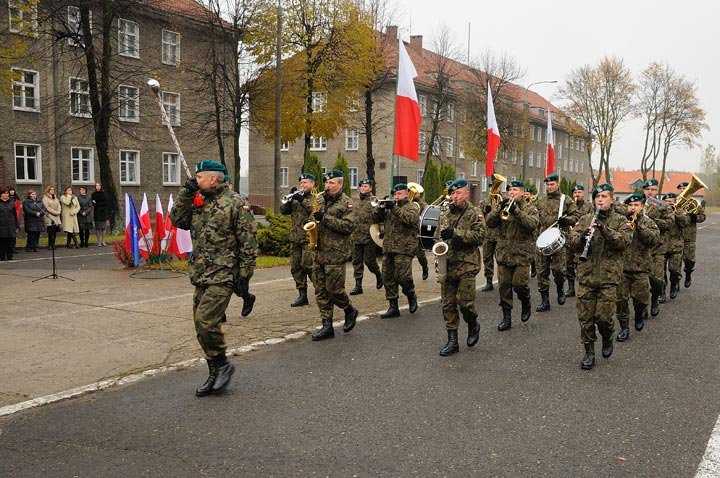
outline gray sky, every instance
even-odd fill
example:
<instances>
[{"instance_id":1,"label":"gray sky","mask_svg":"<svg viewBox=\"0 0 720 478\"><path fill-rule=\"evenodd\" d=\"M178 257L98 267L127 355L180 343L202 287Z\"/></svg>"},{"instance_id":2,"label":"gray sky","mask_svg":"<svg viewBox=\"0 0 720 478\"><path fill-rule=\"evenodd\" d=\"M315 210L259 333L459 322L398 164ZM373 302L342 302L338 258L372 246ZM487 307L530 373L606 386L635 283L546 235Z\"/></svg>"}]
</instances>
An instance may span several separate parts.
<instances>
[{"instance_id":1,"label":"gray sky","mask_svg":"<svg viewBox=\"0 0 720 478\"><path fill-rule=\"evenodd\" d=\"M396 0L399 7L397 19L403 38L407 40L410 34L423 36L424 47L431 48L433 38L443 23L453 32L455 41L467 51L469 22L470 26L470 58L477 57L480 51L488 49L496 53L508 53L522 66L527 68L527 75L518 83L524 86L537 81L556 80L562 82L573 69L586 64L595 65L606 55L621 57L636 78L644 67L654 61L667 63L677 72L696 83L698 93L710 130L703 133L702 145L713 144L720 148L720 36L717 25L720 17L720 4L711 0L689 0L672 2L668 0L606 0L599 2L576 0L509 0L494 2L480 2L476 0ZM611 167L620 166L626 169L639 169L643 145L643 130L640 120L629 120L621 124L611 155ZM690 150L677 148L670 151L667 169L696 171L700 165L701 147ZM559 84L534 85L532 90L558 104L554 98Z\"/></svg>"}]
</instances>

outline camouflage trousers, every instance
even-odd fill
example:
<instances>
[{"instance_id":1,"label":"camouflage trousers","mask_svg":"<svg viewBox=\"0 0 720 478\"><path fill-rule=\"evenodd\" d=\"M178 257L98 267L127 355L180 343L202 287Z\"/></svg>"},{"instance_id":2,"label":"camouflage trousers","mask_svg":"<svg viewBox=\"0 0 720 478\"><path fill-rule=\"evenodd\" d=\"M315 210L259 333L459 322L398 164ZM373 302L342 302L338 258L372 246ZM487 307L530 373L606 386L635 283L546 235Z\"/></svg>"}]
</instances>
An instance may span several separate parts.
<instances>
[{"instance_id":1,"label":"camouflage trousers","mask_svg":"<svg viewBox=\"0 0 720 478\"><path fill-rule=\"evenodd\" d=\"M425 249L418 243L418 247L416 252L416 256L418 260L419 263L423 269L427 269L429 267Z\"/></svg>"},{"instance_id":2,"label":"camouflage trousers","mask_svg":"<svg viewBox=\"0 0 720 478\"><path fill-rule=\"evenodd\" d=\"M665 258L664 254L654 254L651 259L651 269L649 274L650 290L654 295L660 295L664 287L664 278Z\"/></svg>"},{"instance_id":3,"label":"camouflage trousers","mask_svg":"<svg viewBox=\"0 0 720 478\"><path fill-rule=\"evenodd\" d=\"M498 264L498 281L500 297L500 306L513 308L513 289L521 302L526 301L530 299L529 279L530 273L530 265L519 265L511 266Z\"/></svg>"},{"instance_id":4,"label":"camouflage trousers","mask_svg":"<svg viewBox=\"0 0 720 478\"><path fill-rule=\"evenodd\" d=\"M545 256L538 252L536 254L537 277L538 287L540 291L548 290L550 286L550 275L551 271L556 283L564 283L564 277L566 266L565 260L566 254L566 247L563 247L560 251L550 256Z\"/></svg>"},{"instance_id":5,"label":"camouflage trousers","mask_svg":"<svg viewBox=\"0 0 720 478\"><path fill-rule=\"evenodd\" d=\"M447 275L445 281L441 286L441 303L444 321L446 330L457 330L459 323L459 316L458 309L462 314L464 322L468 323L476 319L478 315L475 308L476 280L477 270L465 272L458 276L450 271Z\"/></svg>"},{"instance_id":6,"label":"camouflage trousers","mask_svg":"<svg viewBox=\"0 0 720 478\"><path fill-rule=\"evenodd\" d=\"M482 253L484 274L485 278L490 279L494 276L494 260L497 241L484 241L482 248Z\"/></svg>"},{"instance_id":7,"label":"camouflage trousers","mask_svg":"<svg viewBox=\"0 0 720 478\"><path fill-rule=\"evenodd\" d=\"M410 254L388 253L383 254L382 269L382 276L385 286L385 295L388 300L399 298L398 289L402 288L403 294L408 295L414 292L414 285L412 273L412 260L414 256Z\"/></svg>"},{"instance_id":8,"label":"camouflage trousers","mask_svg":"<svg viewBox=\"0 0 720 478\"><path fill-rule=\"evenodd\" d=\"M226 350L223 333L221 329L221 321L233 294L233 289L231 284L225 285L212 285L208 287L195 287L193 299L193 316L197 339L206 357L211 358L224 355Z\"/></svg>"},{"instance_id":9,"label":"camouflage trousers","mask_svg":"<svg viewBox=\"0 0 720 478\"><path fill-rule=\"evenodd\" d=\"M695 238L690 240L685 240L684 242L682 258L685 261L686 265L688 261L695 263L696 261L696 242Z\"/></svg>"},{"instance_id":10,"label":"camouflage trousers","mask_svg":"<svg viewBox=\"0 0 720 478\"><path fill-rule=\"evenodd\" d=\"M301 244L291 243L291 264L290 271L296 285L296 289L307 289L307 281L308 277L312 281L314 253L308 249L307 244Z\"/></svg>"},{"instance_id":11,"label":"camouflage trousers","mask_svg":"<svg viewBox=\"0 0 720 478\"><path fill-rule=\"evenodd\" d=\"M376 250L376 246L374 242L366 244L354 244L353 246L352 255L353 275L356 280L362 280L364 273L363 263L367 267L370 272L375 275L380 274L380 269L377 263Z\"/></svg>"},{"instance_id":12,"label":"camouflage trousers","mask_svg":"<svg viewBox=\"0 0 720 478\"><path fill-rule=\"evenodd\" d=\"M678 250L673 252L666 252L664 257L663 272L663 285L668 283L667 271L669 275L670 282L675 282L679 281L681 276L682 256L682 251Z\"/></svg>"},{"instance_id":13,"label":"camouflage trousers","mask_svg":"<svg viewBox=\"0 0 720 478\"><path fill-rule=\"evenodd\" d=\"M622 328L627 328L629 321L629 300L632 299L633 305L635 311L645 309L649 303L649 295L648 284L649 282L648 273L644 271L624 271L622 282L618 283L616 308L617 318Z\"/></svg>"},{"instance_id":14,"label":"camouflage trousers","mask_svg":"<svg viewBox=\"0 0 720 478\"><path fill-rule=\"evenodd\" d=\"M566 271L565 278L570 282L574 282L576 278L576 271L579 260L579 254L573 252L567 251L566 254Z\"/></svg>"},{"instance_id":15,"label":"camouflage trousers","mask_svg":"<svg viewBox=\"0 0 720 478\"><path fill-rule=\"evenodd\" d=\"M581 282L578 287L577 294L577 310L581 331L580 337L583 344L588 343L594 343L596 340L596 325L601 336L607 340L613 337L614 331L614 318L616 313L617 291L618 286L615 284L606 284L596 287L589 287Z\"/></svg>"},{"instance_id":16,"label":"camouflage trousers","mask_svg":"<svg viewBox=\"0 0 720 478\"><path fill-rule=\"evenodd\" d=\"M349 297L345 291L346 264L334 265L316 264L313 271L315 280L314 284L316 300L319 308L321 319L333 319L333 306L337 306L344 309L351 305Z\"/></svg>"}]
</instances>

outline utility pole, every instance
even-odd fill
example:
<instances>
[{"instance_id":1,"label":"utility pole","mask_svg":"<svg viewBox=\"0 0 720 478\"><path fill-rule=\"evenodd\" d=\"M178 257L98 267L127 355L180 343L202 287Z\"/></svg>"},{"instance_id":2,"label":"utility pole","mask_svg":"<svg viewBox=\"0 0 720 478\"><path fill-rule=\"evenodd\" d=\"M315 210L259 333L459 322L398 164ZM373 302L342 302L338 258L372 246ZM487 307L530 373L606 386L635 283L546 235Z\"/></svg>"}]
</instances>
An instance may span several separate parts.
<instances>
[{"instance_id":1,"label":"utility pole","mask_svg":"<svg viewBox=\"0 0 720 478\"><path fill-rule=\"evenodd\" d=\"M282 92L281 79L281 43L282 21L282 13L281 0L278 0L277 9L276 55L276 73L275 96L275 117L274 140L274 203L274 211L280 211L280 188L281 180L280 176L281 166L281 97Z\"/></svg>"}]
</instances>

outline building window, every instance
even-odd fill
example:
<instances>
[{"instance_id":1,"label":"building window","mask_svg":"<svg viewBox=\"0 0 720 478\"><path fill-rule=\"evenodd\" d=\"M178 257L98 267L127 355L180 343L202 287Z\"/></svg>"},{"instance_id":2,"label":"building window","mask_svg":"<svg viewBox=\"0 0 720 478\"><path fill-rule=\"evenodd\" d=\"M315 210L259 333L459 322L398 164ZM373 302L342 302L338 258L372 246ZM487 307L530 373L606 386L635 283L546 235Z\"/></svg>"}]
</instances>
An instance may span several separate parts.
<instances>
[{"instance_id":1,"label":"building window","mask_svg":"<svg viewBox=\"0 0 720 478\"><path fill-rule=\"evenodd\" d=\"M180 61L180 35L179 33L167 30L162 30L162 63L170 65L177 65Z\"/></svg>"},{"instance_id":2,"label":"building window","mask_svg":"<svg viewBox=\"0 0 720 478\"><path fill-rule=\"evenodd\" d=\"M457 175L457 179L465 179L465 173L463 172L458 172Z\"/></svg>"},{"instance_id":3,"label":"building window","mask_svg":"<svg viewBox=\"0 0 720 478\"><path fill-rule=\"evenodd\" d=\"M310 141L310 151L325 151L327 147L327 143L326 138L321 136L319 137L311 136Z\"/></svg>"},{"instance_id":4,"label":"building window","mask_svg":"<svg viewBox=\"0 0 720 478\"><path fill-rule=\"evenodd\" d=\"M92 184L94 177L93 173L94 157L94 148L71 147L71 180L73 184Z\"/></svg>"},{"instance_id":5,"label":"building window","mask_svg":"<svg viewBox=\"0 0 720 478\"><path fill-rule=\"evenodd\" d=\"M424 132L420 132L419 135L419 152L425 154L427 151L426 137L426 133Z\"/></svg>"},{"instance_id":6,"label":"building window","mask_svg":"<svg viewBox=\"0 0 720 478\"><path fill-rule=\"evenodd\" d=\"M287 167L281 167L280 170L280 186L283 187L288 187L289 183L289 168Z\"/></svg>"},{"instance_id":7,"label":"building window","mask_svg":"<svg viewBox=\"0 0 720 478\"><path fill-rule=\"evenodd\" d=\"M562 142L561 142L557 144L557 147L558 159L562 159L563 153L563 146Z\"/></svg>"},{"instance_id":8,"label":"building window","mask_svg":"<svg viewBox=\"0 0 720 478\"><path fill-rule=\"evenodd\" d=\"M416 182L421 185L424 177L424 170L422 169L418 169L416 172Z\"/></svg>"},{"instance_id":9,"label":"building window","mask_svg":"<svg viewBox=\"0 0 720 478\"><path fill-rule=\"evenodd\" d=\"M162 163L163 185L180 185L180 178L179 157L177 153L165 152L162 155Z\"/></svg>"},{"instance_id":10,"label":"building window","mask_svg":"<svg viewBox=\"0 0 720 478\"><path fill-rule=\"evenodd\" d=\"M17 183L41 182L42 178L41 171L41 162L40 145L36 144L29 144L15 143L14 147L15 151L15 164L16 168L15 179Z\"/></svg>"},{"instance_id":11,"label":"building window","mask_svg":"<svg viewBox=\"0 0 720 478\"><path fill-rule=\"evenodd\" d=\"M454 139L451 137L446 137L444 141L444 145L445 155L447 157L453 157L454 153Z\"/></svg>"},{"instance_id":12,"label":"building window","mask_svg":"<svg viewBox=\"0 0 720 478\"><path fill-rule=\"evenodd\" d=\"M446 106L446 120L449 122L454 122L455 107L454 103L448 103Z\"/></svg>"},{"instance_id":13,"label":"building window","mask_svg":"<svg viewBox=\"0 0 720 478\"><path fill-rule=\"evenodd\" d=\"M37 5L29 5L28 1L12 0L8 0L9 16L9 31L13 33L31 34L35 34L37 30Z\"/></svg>"},{"instance_id":14,"label":"building window","mask_svg":"<svg viewBox=\"0 0 720 478\"><path fill-rule=\"evenodd\" d=\"M425 117L427 112L427 97L424 95L420 95L419 94L418 99L421 117Z\"/></svg>"},{"instance_id":15,"label":"building window","mask_svg":"<svg viewBox=\"0 0 720 478\"><path fill-rule=\"evenodd\" d=\"M350 167L349 170L350 188L353 189L357 189L359 180L358 177L358 168L356 167Z\"/></svg>"},{"instance_id":16,"label":"building window","mask_svg":"<svg viewBox=\"0 0 720 478\"><path fill-rule=\"evenodd\" d=\"M173 126L177 126L181 124L180 117L180 94L164 91L161 94L162 102L166 112L170 120L170 124ZM167 124L164 120L162 124Z\"/></svg>"},{"instance_id":17,"label":"building window","mask_svg":"<svg viewBox=\"0 0 720 478\"><path fill-rule=\"evenodd\" d=\"M289 151L290 143L291 142L286 141L281 143L281 147L280 150L285 152Z\"/></svg>"},{"instance_id":18,"label":"building window","mask_svg":"<svg viewBox=\"0 0 720 478\"><path fill-rule=\"evenodd\" d=\"M581 161L579 164L579 171L581 174L584 173L584 162Z\"/></svg>"},{"instance_id":19,"label":"building window","mask_svg":"<svg viewBox=\"0 0 720 478\"><path fill-rule=\"evenodd\" d=\"M472 161L471 166L471 175L472 177L476 177L477 176L478 162L476 161Z\"/></svg>"},{"instance_id":20,"label":"building window","mask_svg":"<svg viewBox=\"0 0 720 478\"><path fill-rule=\"evenodd\" d=\"M481 184L481 188L482 192L487 192L487 186L488 188L487 181L487 177L484 175L482 175L480 180Z\"/></svg>"},{"instance_id":21,"label":"building window","mask_svg":"<svg viewBox=\"0 0 720 478\"><path fill-rule=\"evenodd\" d=\"M130 185L134 184L136 185L140 183L139 176L139 151L125 150L120 150L120 183L123 184Z\"/></svg>"},{"instance_id":22,"label":"building window","mask_svg":"<svg viewBox=\"0 0 720 478\"><path fill-rule=\"evenodd\" d=\"M80 78L70 78L70 113L72 116L85 117L91 117L90 96L88 81Z\"/></svg>"},{"instance_id":23,"label":"building window","mask_svg":"<svg viewBox=\"0 0 720 478\"><path fill-rule=\"evenodd\" d=\"M540 179L537 179L535 182L536 193L540 193L541 189L541 183Z\"/></svg>"},{"instance_id":24,"label":"building window","mask_svg":"<svg viewBox=\"0 0 720 478\"><path fill-rule=\"evenodd\" d=\"M530 151L528 157L528 166L532 167L534 164L534 152Z\"/></svg>"},{"instance_id":25,"label":"building window","mask_svg":"<svg viewBox=\"0 0 720 478\"><path fill-rule=\"evenodd\" d=\"M13 69L13 73L18 76L18 79L13 81L13 109L15 110L39 112L39 75L37 71Z\"/></svg>"},{"instance_id":26,"label":"building window","mask_svg":"<svg viewBox=\"0 0 720 478\"><path fill-rule=\"evenodd\" d=\"M122 121L139 122L139 91L136 87L120 85L118 94L119 104L119 119Z\"/></svg>"},{"instance_id":27,"label":"building window","mask_svg":"<svg viewBox=\"0 0 720 478\"><path fill-rule=\"evenodd\" d=\"M438 135L436 135L433 142L432 147L432 155L438 157L436 156L440 156L441 146L441 137Z\"/></svg>"},{"instance_id":28,"label":"building window","mask_svg":"<svg viewBox=\"0 0 720 478\"><path fill-rule=\"evenodd\" d=\"M569 172L573 172L574 170L574 162L570 159L568 159L569 165Z\"/></svg>"},{"instance_id":29,"label":"building window","mask_svg":"<svg viewBox=\"0 0 720 478\"><path fill-rule=\"evenodd\" d=\"M512 164L517 164L518 154L517 150L515 149L513 149L512 152Z\"/></svg>"},{"instance_id":30,"label":"building window","mask_svg":"<svg viewBox=\"0 0 720 478\"><path fill-rule=\"evenodd\" d=\"M359 135L357 129L345 129L345 150L350 151L357 151L359 144Z\"/></svg>"},{"instance_id":31,"label":"building window","mask_svg":"<svg viewBox=\"0 0 720 478\"><path fill-rule=\"evenodd\" d=\"M68 6L67 30L68 32L68 44L71 46L84 46L83 37L83 32L81 26L81 21L80 8L73 6ZM89 11L89 15L91 30L92 28L92 11Z\"/></svg>"},{"instance_id":32,"label":"building window","mask_svg":"<svg viewBox=\"0 0 720 478\"><path fill-rule=\"evenodd\" d=\"M465 159L464 146L461 140L458 143L458 158L461 159Z\"/></svg>"},{"instance_id":33,"label":"building window","mask_svg":"<svg viewBox=\"0 0 720 478\"><path fill-rule=\"evenodd\" d=\"M327 99L326 98L326 94L322 92L312 92L312 108L313 112L319 113L324 111L324 108L326 104Z\"/></svg>"},{"instance_id":34,"label":"building window","mask_svg":"<svg viewBox=\"0 0 720 478\"><path fill-rule=\"evenodd\" d=\"M118 22L118 53L121 55L135 58L139 58L139 27L137 23L129 20L119 19Z\"/></svg>"}]
</instances>

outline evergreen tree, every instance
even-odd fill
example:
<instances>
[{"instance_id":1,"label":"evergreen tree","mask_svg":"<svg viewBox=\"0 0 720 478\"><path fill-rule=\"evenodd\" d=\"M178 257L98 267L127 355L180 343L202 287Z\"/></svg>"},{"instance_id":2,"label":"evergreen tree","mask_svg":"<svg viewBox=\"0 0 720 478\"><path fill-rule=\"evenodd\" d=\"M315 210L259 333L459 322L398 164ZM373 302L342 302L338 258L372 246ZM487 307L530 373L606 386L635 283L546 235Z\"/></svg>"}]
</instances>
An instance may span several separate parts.
<instances>
[{"instance_id":1,"label":"evergreen tree","mask_svg":"<svg viewBox=\"0 0 720 478\"><path fill-rule=\"evenodd\" d=\"M438 169L432 159L428 158L424 176L423 177L424 198L427 203L431 203L440 196L444 188L444 183L441 182Z\"/></svg>"},{"instance_id":2,"label":"evergreen tree","mask_svg":"<svg viewBox=\"0 0 720 478\"><path fill-rule=\"evenodd\" d=\"M323 177L322 166L320 162L318 157L314 154L308 153L305 158L303 168L303 172L312 173L316 178L316 186L319 190L323 188Z\"/></svg>"},{"instance_id":3,"label":"evergreen tree","mask_svg":"<svg viewBox=\"0 0 720 478\"><path fill-rule=\"evenodd\" d=\"M443 163L440 168L439 173L439 178L440 180L441 192L444 188L444 186L447 181L456 179L456 169L451 164L447 163Z\"/></svg>"},{"instance_id":4,"label":"evergreen tree","mask_svg":"<svg viewBox=\"0 0 720 478\"><path fill-rule=\"evenodd\" d=\"M337 158L332 168L333 170L337 169L343 171L343 191L346 195L350 196L351 194L349 168L346 158L342 154L338 152Z\"/></svg>"}]
</instances>

